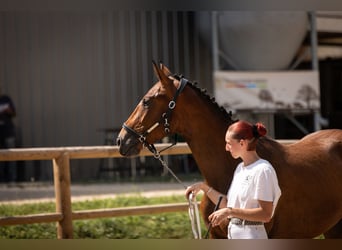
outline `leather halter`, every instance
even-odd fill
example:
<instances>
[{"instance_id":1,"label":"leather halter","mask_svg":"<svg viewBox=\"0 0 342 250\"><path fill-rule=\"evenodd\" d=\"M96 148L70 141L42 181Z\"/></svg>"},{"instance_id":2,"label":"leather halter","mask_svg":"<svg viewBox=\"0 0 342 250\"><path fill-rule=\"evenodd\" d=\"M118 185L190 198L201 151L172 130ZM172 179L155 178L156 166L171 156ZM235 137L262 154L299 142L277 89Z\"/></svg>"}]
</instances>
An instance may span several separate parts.
<instances>
[{"instance_id":1,"label":"leather halter","mask_svg":"<svg viewBox=\"0 0 342 250\"><path fill-rule=\"evenodd\" d=\"M163 113L161 118L160 121L164 120L164 130L166 134L170 134L170 126L169 122L172 112L176 106L176 102L179 95L183 90L188 82L188 80L184 78L180 78L180 83L172 100L168 103L168 108L165 113ZM156 158L158 158L159 154L153 144L148 143L146 139L147 136L156 128L160 125L159 121L155 123L148 129L145 132L141 133L136 132L136 131L128 126L124 123L123 123L122 127L130 134L134 136L146 147L153 153ZM171 145L172 147L175 143ZM165 150L164 148L162 151Z\"/></svg>"}]
</instances>

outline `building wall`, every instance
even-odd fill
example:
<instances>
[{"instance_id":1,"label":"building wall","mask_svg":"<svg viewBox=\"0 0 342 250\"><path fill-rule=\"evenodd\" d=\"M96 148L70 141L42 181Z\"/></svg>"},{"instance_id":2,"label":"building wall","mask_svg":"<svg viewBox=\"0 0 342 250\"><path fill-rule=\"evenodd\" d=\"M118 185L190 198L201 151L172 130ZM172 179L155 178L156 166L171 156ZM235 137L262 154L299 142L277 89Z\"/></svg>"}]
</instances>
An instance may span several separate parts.
<instances>
[{"instance_id":1,"label":"building wall","mask_svg":"<svg viewBox=\"0 0 342 250\"><path fill-rule=\"evenodd\" d=\"M0 83L3 91L11 96L16 105L17 111L16 123L21 147L49 147L103 145L105 134L99 130L106 128L120 128L123 123L146 91L150 88L155 80L151 60L162 60L174 73L181 73L190 80L197 80L202 88L207 88L212 94L211 51L203 46L194 22L194 13L190 12L117 11L99 12L12 12L0 12ZM51 162L26 162L21 170L23 179L48 179L52 178ZM94 175L99 168L100 160L71 161L72 176L74 180L87 178Z\"/></svg>"}]
</instances>

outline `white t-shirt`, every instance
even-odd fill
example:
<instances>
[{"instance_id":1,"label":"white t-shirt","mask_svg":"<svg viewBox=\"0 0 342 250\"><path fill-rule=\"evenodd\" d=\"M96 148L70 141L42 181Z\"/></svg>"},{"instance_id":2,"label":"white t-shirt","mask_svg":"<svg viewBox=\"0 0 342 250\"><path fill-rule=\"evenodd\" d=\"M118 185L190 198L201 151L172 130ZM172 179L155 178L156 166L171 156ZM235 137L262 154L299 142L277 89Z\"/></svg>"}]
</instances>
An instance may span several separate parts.
<instances>
[{"instance_id":1,"label":"white t-shirt","mask_svg":"<svg viewBox=\"0 0 342 250\"><path fill-rule=\"evenodd\" d=\"M279 187L276 173L273 167L268 161L263 159L260 159L255 162L245 167L242 161L238 166L235 171L233 179L229 190L227 196L227 207L240 208L255 208L259 207L258 200L267 201L273 202L273 208L272 217L275 208L281 195L281 191Z\"/></svg>"}]
</instances>

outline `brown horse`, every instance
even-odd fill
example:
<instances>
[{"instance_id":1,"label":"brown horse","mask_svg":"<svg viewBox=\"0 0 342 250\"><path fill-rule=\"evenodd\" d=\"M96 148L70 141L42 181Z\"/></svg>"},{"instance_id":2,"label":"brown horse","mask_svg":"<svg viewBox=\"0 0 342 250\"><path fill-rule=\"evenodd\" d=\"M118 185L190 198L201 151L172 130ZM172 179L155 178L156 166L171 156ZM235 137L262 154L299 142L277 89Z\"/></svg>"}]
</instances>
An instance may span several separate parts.
<instances>
[{"instance_id":1,"label":"brown horse","mask_svg":"<svg viewBox=\"0 0 342 250\"><path fill-rule=\"evenodd\" d=\"M119 134L117 141L122 155L127 156L137 155L145 144L153 150L152 144L169 134L176 133L182 135L192 151L193 156L206 182L220 192L226 193L229 186L238 161L233 159L229 153L225 151L225 133L227 128L233 121L230 114L220 107L205 93L193 84L183 78L172 75L165 65L153 64L156 75L159 80L146 94L125 123ZM277 173L282 194L273 218L270 223L265 224L269 238L312 238L323 234L327 238L342 238L342 130L333 129L319 131L306 136L296 143L289 145L283 145L270 138L261 139L257 148L259 155L271 162ZM214 206L204 194L201 204L201 212L205 222L209 223L207 217L213 210ZM227 238L227 224L212 229L211 238Z\"/></svg>"}]
</instances>

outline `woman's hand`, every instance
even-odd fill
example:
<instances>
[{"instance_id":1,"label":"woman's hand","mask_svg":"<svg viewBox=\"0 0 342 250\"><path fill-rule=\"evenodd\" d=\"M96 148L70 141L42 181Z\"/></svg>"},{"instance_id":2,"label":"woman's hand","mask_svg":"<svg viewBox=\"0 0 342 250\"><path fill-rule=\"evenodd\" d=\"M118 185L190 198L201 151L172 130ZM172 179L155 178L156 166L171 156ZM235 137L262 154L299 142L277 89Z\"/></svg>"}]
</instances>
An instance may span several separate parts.
<instances>
[{"instance_id":1,"label":"woman's hand","mask_svg":"<svg viewBox=\"0 0 342 250\"><path fill-rule=\"evenodd\" d=\"M204 191L207 189L204 189L209 187L203 182L199 182L197 183L196 183L188 187L187 187L185 195L187 199L188 199L188 198L190 194L191 193L192 193L196 196L198 192L202 190Z\"/></svg>"},{"instance_id":2,"label":"woman's hand","mask_svg":"<svg viewBox=\"0 0 342 250\"><path fill-rule=\"evenodd\" d=\"M212 213L208 218L213 227L220 225L224 220L228 220L228 219L230 215L230 208L222 208Z\"/></svg>"}]
</instances>

